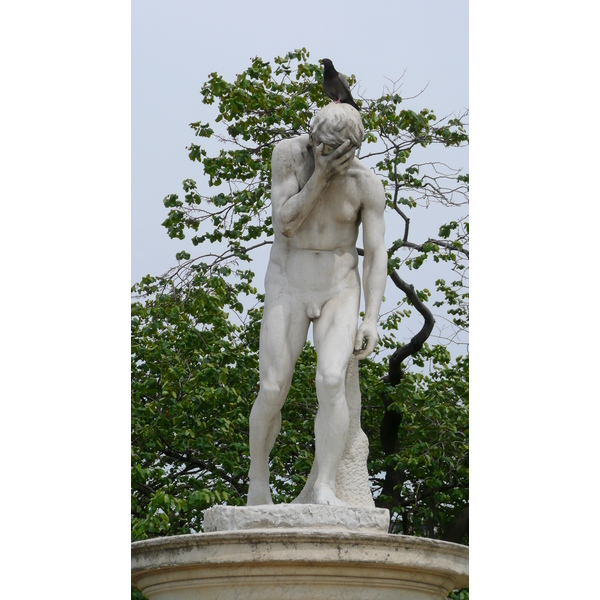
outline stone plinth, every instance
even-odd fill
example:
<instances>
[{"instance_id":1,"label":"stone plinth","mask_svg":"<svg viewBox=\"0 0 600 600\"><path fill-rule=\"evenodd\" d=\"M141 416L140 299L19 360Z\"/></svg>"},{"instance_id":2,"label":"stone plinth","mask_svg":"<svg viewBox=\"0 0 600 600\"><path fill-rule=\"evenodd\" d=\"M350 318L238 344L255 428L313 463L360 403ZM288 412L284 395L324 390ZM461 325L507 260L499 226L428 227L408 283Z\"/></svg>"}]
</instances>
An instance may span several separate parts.
<instances>
[{"instance_id":1,"label":"stone plinth","mask_svg":"<svg viewBox=\"0 0 600 600\"><path fill-rule=\"evenodd\" d=\"M258 529L301 528L353 531L359 530L376 533L387 533L390 519L388 510L379 508L349 507L309 504L281 504L277 505L253 506L216 506L206 510L204 516L204 532L211 532Z\"/></svg>"},{"instance_id":2,"label":"stone plinth","mask_svg":"<svg viewBox=\"0 0 600 600\"><path fill-rule=\"evenodd\" d=\"M468 547L429 539L368 532L284 527L272 529L255 529L217 532L159 538L133 543L132 548L132 582L151 600L235 600L351 600L443 600L451 590L468 585Z\"/></svg>"}]
</instances>

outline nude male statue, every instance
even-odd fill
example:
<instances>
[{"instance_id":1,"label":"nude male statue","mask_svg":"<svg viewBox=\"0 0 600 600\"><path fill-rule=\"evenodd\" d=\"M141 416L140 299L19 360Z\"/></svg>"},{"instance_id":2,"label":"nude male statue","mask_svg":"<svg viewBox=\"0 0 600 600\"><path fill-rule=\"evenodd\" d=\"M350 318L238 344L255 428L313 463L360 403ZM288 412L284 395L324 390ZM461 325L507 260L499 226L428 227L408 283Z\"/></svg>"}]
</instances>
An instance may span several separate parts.
<instances>
[{"instance_id":1,"label":"nude male statue","mask_svg":"<svg viewBox=\"0 0 600 600\"><path fill-rule=\"evenodd\" d=\"M354 156L362 141L364 132L359 113L348 104L331 103L320 111L314 119L310 134L282 141L275 147L272 157L272 204L274 239L265 280L266 294L259 349L260 390L250 415L250 481L247 505L272 504L269 482L269 455L281 426L281 410L291 384L295 364L303 348L311 321L317 358L316 388L319 406L315 422L315 460L319 468L314 487L314 499L319 504L343 505L335 494L336 475L347 437L349 419L345 393L345 375L352 353L362 360L372 352L377 342L376 325L387 278L387 255L384 240L384 189L378 178ZM357 332L361 289L356 244L361 222L363 227L365 316Z\"/></svg>"}]
</instances>

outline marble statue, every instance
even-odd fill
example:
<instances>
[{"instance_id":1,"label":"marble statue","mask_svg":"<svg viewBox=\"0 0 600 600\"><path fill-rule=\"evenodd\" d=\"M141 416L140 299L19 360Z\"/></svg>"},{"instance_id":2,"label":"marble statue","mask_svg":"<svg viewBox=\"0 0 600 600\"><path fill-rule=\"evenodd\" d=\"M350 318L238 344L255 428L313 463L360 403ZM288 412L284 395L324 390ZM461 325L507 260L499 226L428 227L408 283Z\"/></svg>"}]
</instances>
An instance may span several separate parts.
<instances>
[{"instance_id":1,"label":"marble statue","mask_svg":"<svg viewBox=\"0 0 600 600\"><path fill-rule=\"evenodd\" d=\"M266 294L259 349L260 389L250 415L250 482L247 502L249 506L272 504L269 483L269 455L281 427L281 410L291 384L295 364L303 348L311 321L317 358L316 385L318 408L315 423L315 461L306 502L325 505L347 505L336 489L336 480L350 431L347 373L350 365L357 371L357 361L369 355L377 343L377 321L387 278L387 255L384 240L384 189L379 179L354 156L363 141L364 131L359 113L350 104L330 103L315 116L310 134L282 141L275 147L272 158L272 202L274 238L265 280ZM361 223L364 251L363 272L364 318L357 330L361 291L356 245Z\"/></svg>"}]
</instances>

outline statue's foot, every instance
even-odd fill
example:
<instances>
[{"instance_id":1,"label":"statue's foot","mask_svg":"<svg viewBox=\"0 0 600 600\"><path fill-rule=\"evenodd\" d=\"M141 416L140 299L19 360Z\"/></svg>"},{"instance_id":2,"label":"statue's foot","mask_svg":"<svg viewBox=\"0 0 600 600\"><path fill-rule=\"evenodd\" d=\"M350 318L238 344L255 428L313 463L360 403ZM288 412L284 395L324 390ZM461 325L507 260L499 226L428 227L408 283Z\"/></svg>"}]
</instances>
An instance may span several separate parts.
<instances>
[{"instance_id":1,"label":"statue's foot","mask_svg":"<svg viewBox=\"0 0 600 600\"><path fill-rule=\"evenodd\" d=\"M250 481L247 501L247 506L268 505L273 505L269 484L264 482L254 482Z\"/></svg>"},{"instance_id":2,"label":"statue's foot","mask_svg":"<svg viewBox=\"0 0 600 600\"><path fill-rule=\"evenodd\" d=\"M319 504L337 506L347 506L347 504L341 500L337 498L335 494L333 489L329 486L325 484L314 484L314 495L315 503Z\"/></svg>"}]
</instances>

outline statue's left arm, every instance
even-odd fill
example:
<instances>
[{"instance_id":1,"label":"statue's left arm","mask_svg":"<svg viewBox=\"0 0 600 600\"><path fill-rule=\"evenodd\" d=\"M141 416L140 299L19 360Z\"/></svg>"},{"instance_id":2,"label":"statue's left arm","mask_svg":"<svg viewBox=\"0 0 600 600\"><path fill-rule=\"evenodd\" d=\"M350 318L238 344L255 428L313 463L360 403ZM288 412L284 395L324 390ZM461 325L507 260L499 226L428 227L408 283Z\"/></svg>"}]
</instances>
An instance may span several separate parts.
<instances>
[{"instance_id":1,"label":"statue's left arm","mask_svg":"<svg viewBox=\"0 0 600 600\"><path fill-rule=\"evenodd\" d=\"M364 257L363 264L363 287L365 302L365 315L357 334L355 345L355 353L358 359L362 359L369 355L375 347L377 342L377 322L384 293L387 276L387 254L384 237L385 229L384 221L385 195L382 183L375 177L366 177L367 181L361 209L361 218L363 230Z\"/></svg>"}]
</instances>

